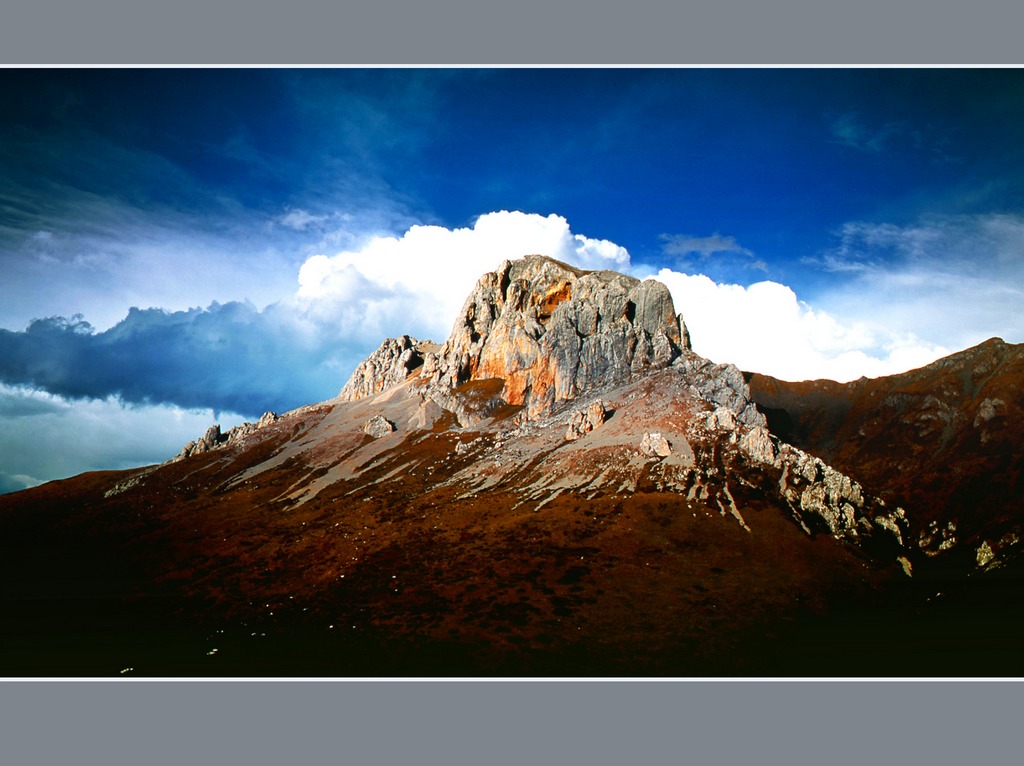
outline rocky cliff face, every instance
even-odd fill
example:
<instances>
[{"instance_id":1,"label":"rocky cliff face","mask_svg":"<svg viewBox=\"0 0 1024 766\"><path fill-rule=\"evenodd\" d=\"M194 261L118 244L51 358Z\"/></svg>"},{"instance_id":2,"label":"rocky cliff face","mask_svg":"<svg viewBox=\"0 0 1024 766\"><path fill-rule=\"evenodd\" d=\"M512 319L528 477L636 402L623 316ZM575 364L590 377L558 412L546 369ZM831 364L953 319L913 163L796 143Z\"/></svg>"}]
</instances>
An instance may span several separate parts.
<instances>
[{"instance_id":1,"label":"rocky cliff face","mask_svg":"<svg viewBox=\"0 0 1024 766\"><path fill-rule=\"evenodd\" d=\"M640 370L665 368L690 347L683 319L676 314L669 290L660 282L639 280L609 271L584 272L543 256L529 256L518 261L505 261L498 270L484 275L469 296L446 343L435 353L411 338L389 339L358 369L340 393L345 402L376 393L400 382L420 366L422 378L444 392L471 381L497 379L504 381L502 399L510 405L524 405L528 419L549 414L556 403L568 401L593 388L617 382Z\"/></svg>"}]
</instances>

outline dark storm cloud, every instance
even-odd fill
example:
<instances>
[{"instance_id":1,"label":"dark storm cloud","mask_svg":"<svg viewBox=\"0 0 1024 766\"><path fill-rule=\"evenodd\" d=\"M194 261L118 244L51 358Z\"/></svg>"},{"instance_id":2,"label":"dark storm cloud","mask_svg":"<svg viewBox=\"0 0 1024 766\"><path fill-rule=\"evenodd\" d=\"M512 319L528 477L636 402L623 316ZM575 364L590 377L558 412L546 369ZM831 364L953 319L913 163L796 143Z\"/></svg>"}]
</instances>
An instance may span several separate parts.
<instances>
[{"instance_id":1,"label":"dark storm cloud","mask_svg":"<svg viewBox=\"0 0 1024 766\"><path fill-rule=\"evenodd\" d=\"M32 485L34 481L26 477L13 476L0 471L0 495L19 491Z\"/></svg>"},{"instance_id":2,"label":"dark storm cloud","mask_svg":"<svg viewBox=\"0 0 1024 766\"><path fill-rule=\"evenodd\" d=\"M0 382L28 386L70 399L101 399L113 396L128 404L171 404L186 408L209 408L256 416L266 410L284 410L335 395L352 357L344 342L321 331L310 332L296 315L273 306L261 312L249 304L236 302L179 312L132 309L123 321L99 334L80 317L36 319L22 332L0 330Z\"/></svg>"},{"instance_id":3,"label":"dark storm cloud","mask_svg":"<svg viewBox=\"0 0 1024 766\"><path fill-rule=\"evenodd\" d=\"M29 395L8 394L0 393L0 418L8 419L19 418L31 418L43 415L60 413L64 408L57 402L42 399Z\"/></svg>"}]
</instances>

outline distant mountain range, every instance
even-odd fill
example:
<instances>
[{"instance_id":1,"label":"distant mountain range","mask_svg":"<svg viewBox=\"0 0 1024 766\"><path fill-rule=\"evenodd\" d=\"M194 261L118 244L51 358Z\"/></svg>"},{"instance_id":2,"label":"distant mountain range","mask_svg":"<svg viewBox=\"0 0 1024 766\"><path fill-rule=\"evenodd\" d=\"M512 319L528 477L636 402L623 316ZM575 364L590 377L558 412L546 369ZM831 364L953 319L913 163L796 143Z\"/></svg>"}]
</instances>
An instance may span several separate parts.
<instances>
[{"instance_id":1,"label":"distant mountain range","mask_svg":"<svg viewBox=\"0 0 1024 766\"><path fill-rule=\"evenodd\" d=\"M542 256L527 256L480 278L445 343L391 338L358 367L336 398L221 433L215 426L166 464L128 471L91 473L0 497L0 604L7 615L0 630L1 675L300 676L879 676L1020 675L1024 667L1021 633L1021 424L1024 348L993 340L909 373L872 380L787 382L704 360L690 349L689 335L665 285L609 272L585 272Z\"/></svg>"}]
</instances>

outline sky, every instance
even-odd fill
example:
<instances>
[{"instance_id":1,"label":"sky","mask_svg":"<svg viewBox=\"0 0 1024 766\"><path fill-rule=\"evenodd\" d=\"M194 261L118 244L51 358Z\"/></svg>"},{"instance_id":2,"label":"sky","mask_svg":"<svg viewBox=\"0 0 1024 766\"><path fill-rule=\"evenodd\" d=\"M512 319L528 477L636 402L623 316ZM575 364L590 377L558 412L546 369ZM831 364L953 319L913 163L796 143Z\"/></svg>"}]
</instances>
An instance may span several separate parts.
<instances>
[{"instance_id":1,"label":"sky","mask_svg":"<svg viewBox=\"0 0 1024 766\"><path fill-rule=\"evenodd\" d=\"M435 68L27 69L0 69L0 493L91 470L124 468L164 461L216 421L225 427L335 396L355 366L385 338L403 334L443 341L475 279L507 259L538 252L587 268L608 268L667 283L700 355L782 378L851 380L906 371L994 336L1024 343L1024 69L774 68Z\"/></svg>"}]
</instances>

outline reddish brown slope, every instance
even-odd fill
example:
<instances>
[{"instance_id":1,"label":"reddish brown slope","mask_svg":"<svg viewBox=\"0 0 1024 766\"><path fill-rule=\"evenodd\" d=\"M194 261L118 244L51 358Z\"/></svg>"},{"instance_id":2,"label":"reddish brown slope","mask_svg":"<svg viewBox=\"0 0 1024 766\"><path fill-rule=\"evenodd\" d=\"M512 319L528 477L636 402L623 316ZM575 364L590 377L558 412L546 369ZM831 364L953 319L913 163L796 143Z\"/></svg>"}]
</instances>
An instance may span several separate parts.
<instances>
[{"instance_id":1,"label":"reddish brown slope","mask_svg":"<svg viewBox=\"0 0 1024 766\"><path fill-rule=\"evenodd\" d=\"M153 469L86 475L0 498L0 552L3 556L4 674L183 674L407 675L513 674L578 675L837 674L878 672L875 658L832 651L837 639L818 643L824 620L880 605L882 584L904 579L893 564L874 565L854 547L823 535L809 537L766 488L776 480L745 464L727 441L692 442L697 462L719 464L712 492L726 483L749 532L716 501L663 486L664 460L639 456L634 443L657 425L680 446L695 406L684 390L636 389L644 380L621 389L610 422L571 445L557 423L514 434L511 407L476 429L455 428L446 414L425 429L404 429L401 412L416 410L418 399L387 393L380 399L311 408L285 416L234 445ZM400 424L400 431L375 441L360 431L372 411L383 411ZM593 491L559 490L569 480L589 484ZM517 454L522 462L502 473Z\"/></svg>"},{"instance_id":2,"label":"reddish brown slope","mask_svg":"<svg viewBox=\"0 0 1024 766\"><path fill-rule=\"evenodd\" d=\"M907 508L915 539L925 551L958 559L961 565L977 564L980 546L987 545L995 552L1013 547L1013 539L1023 537L1024 485L1021 480L1024 458L1024 347L994 339L921 368L903 374L842 384L829 381L785 382L760 374L747 375L752 397L768 416L769 426L779 437L817 455L862 482L867 489Z\"/></svg>"}]
</instances>

